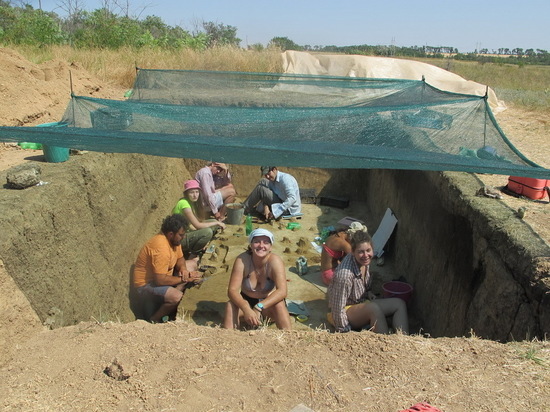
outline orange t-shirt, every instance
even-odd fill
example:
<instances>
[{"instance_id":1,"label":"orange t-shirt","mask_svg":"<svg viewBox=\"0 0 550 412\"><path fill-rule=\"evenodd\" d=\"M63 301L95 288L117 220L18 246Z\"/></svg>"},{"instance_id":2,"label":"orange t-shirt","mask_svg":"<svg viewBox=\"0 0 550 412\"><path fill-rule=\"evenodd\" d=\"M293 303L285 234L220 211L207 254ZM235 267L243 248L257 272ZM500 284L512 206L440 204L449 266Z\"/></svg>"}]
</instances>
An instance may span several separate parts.
<instances>
[{"instance_id":1,"label":"orange t-shirt","mask_svg":"<svg viewBox=\"0 0 550 412\"><path fill-rule=\"evenodd\" d=\"M183 255L181 245L176 246L172 246L164 234L157 234L148 241L142 248L138 255L134 269L133 284L135 288L140 287L154 281L155 274L172 275L175 266L177 262Z\"/></svg>"}]
</instances>

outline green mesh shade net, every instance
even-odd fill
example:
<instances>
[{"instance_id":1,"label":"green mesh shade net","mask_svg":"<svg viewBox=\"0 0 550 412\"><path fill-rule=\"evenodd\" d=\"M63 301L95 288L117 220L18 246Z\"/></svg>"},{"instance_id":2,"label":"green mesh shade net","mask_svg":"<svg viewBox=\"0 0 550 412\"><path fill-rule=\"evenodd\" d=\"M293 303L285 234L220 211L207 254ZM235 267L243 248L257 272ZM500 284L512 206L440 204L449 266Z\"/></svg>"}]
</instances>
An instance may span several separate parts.
<instances>
[{"instance_id":1,"label":"green mesh shade net","mask_svg":"<svg viewBox=\"0 0 550 412\"><path fill-rule=\"evenodd\" d=\"M542 168L525 158L510 142L498 126L485 97L457 94L438 90L421 80L376 79L282 74L138 69L133 92L127 100L121 101L73 96L61 121L54 127L0 127L0 140L36 142L50 145L104 152L141 153L160 156L194 158L238 164L317 167L324 168L371 168L477 172L543 178L550 178L550 170Z\"/></svg>"}]
</instances>

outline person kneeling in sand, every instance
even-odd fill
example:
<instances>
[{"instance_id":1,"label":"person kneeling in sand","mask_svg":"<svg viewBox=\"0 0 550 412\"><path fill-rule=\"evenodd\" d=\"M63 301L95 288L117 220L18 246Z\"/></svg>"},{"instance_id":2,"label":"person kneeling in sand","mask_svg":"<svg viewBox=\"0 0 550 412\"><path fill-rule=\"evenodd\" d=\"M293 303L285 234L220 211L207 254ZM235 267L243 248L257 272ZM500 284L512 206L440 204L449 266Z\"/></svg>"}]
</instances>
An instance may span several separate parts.
<instances>
[{"instance_id":1,"label":"person kneeling in sand","mask_svg":"<svg viewBox=\"0 0 550 412\"><path fill-rule=\"evenodd\" d=\"M142 304L159 299L163 303L148 320L156 323L161 322L165 316L173 316L184 294L187 286L197 283L202 275L197 271L196 262L186 262L181 247L181 241L184 235L185 220L182 215L175 214L165 218L161 227L161 232L150 239L142 248L137 258L133 273L133 285Z\"/></svg>"},{"instance_id":2,"label":"person kneeling in sand","mask_svg":"<svg viewBox=\"0 0 550 412\"><path fill-rule=\"evenodd\" d=\"M226 305L223 327L228 329L239 328L241 315L248 327L257 327L261 325L263 317L273 321L279 329L291 329L290 316L286 306L287 287L285 267L282 259L271 252L274 240L273 234L266 229L254 229L248 237L249 247L247 251L242 253L235 259L229 283L228 292L229 301Z\"/></svg>"},{"instance_id":3,"label":"person kneeling in sand","mask_svg":"<svg viewBox=\"0 0 550 412\"><path fill-rule=\"evenodd\" d=\"M199 183L202 194L202 198L203 206L212 213L215 218L220 221L224 220L226 216L226 205L234 202L236 194L235 189L230 180L230 175L226 164L217 162L208 162L206 166L197 171L194 179Z\"/></svg>"},{"instance_id":4,"label":"person kneeling in sand","mask_svg":"<svg viewBox=\"0 0 550 412\"><path fill-rule=\"evenodd\" d=\"M172 214L180 214L185 217L186 221L185 234L181 243L185 259L190 259L202 256L205 247L212 239L215 233L220 229L225 230L225 224L215 219L204 219L200 196L200 188L199 183L195 180L189 180L184 183L184 191L183 196L172 210Z\"/></svg>"},{"instance_id":5,"label":"person kneeling in sand","mask_svg":"<svg viewBox=\"0 0 550 412\"><path fill-rule=\"evenodd\" d=\"M260 166L262 178L244 202L245 214L249 214L255 211L262 214L265 220L276 219L286 216L295 216L301 214L301 203L299 187L295 178L290 174L279 171L276 166Z\"/></svg>"}]
</instances>

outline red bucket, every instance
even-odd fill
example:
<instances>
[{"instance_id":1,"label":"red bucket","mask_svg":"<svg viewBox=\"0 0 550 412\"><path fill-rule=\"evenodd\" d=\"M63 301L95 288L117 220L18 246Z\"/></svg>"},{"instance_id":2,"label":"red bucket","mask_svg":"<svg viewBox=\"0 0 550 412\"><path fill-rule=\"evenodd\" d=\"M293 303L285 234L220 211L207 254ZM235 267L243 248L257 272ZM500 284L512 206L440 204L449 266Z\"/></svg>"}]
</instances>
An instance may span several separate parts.
<instances>
[{"instance_id":1,"label":"red bucket","mask_svg":"<svg viewBox=\"0 0 550 412\"><path fill-rule=\"evenodd\" d=\"M412 296L413 291L413 287L409 284L404 282L398 281L391 281L383 284L382 286L383 292L383 296L386 298L397 297L403 299L407 303L409 303Z\"/></svg>"}]
</instances>

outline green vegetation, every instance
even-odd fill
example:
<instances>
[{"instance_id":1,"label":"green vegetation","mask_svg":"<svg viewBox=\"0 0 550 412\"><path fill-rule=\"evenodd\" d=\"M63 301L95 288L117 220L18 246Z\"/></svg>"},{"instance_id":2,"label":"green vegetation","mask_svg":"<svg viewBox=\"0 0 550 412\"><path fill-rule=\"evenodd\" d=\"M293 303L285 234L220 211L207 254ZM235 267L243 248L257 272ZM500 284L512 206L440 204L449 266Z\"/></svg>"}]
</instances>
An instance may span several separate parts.
<instances>
[{"instance_id":1,"label":"green vegetation","mask_svg":"<svg viewBox=\"0 0 550 412\"><path fill-rule=\"evenodd\" d=\"M66 12L67 17L62 18L55 13L38 10L22 1L17 2L25 6L12 6L10 1L0 0L0 44L9 45L35 45L39 46L66 45L81 48L101 48L118 49L124 47L174 49L190 48L196 50L222 46L239 47L241 41L237 36L237 27L220 23L206 22L197 23L198 28L192 33L179 26L172 27L166 24L158 16L148 16L143 19L130 17L129 8L130 2L118 2L114 0L106 0L102 2L103 7L90 12L83 9L77 0L60 0L58 6ZM471 53L461 53L453 46L423 46L401 47L381 45L321 46L299 45L287 37L273 37L266 47L275 47L281 50L298 50L378 56L404 57L418 59L440 59L445 57L458 61L475 61L481 63L528 65L550 65L550 52L541 49L503 48L491 51L484 49ZM258 51L264 48L262 44L253 44L250 49Z\"/></svg>"},{"instance_id":2,"label":"green vegetation","mask_svg":"<svg viewBox=\"0 0 550 412\"><path fill-rule=\"evenodd\" d=\"M0 43L6 45L34 45L38 46L69 45L78 48L98 48L119 49L127 46L136 49L146 47L150 48L173 49L189 48L195 50L203 50L207 48L221 45L228 46L238 46L241 40L236 37L237 28L213 22L202 22L200 29L192 34L178 26L173 27L165 24L159 17L149 16L141 20L124 15L118 15L106 7L90 12L71 7L74 3L69 1L61 2L68 7L68 17L62 18L55 13L35 9L29 5L21 7L10 6L10 2L0 0Z\"/></svg>"},{"instance_id":3,"label":"green vegetation","mask_svg":"<svg viewBox=\"0 0 550 412\"><path fill-rule=\"evenodd\" d=\"M304 47L302 47L298 45L287 37L275 37L273 38L272 38L268 46L269 47L276 47L282 50L283 51L290 50L294 50L299 51L304 50Z\"/></svg>"},{"instance_id":4,"label":"green vegetation","mask_svg":"<svg viewBox=\"0 0 550 412\"><path fill-rule=\"evenodd\" d=\"M548 341L544 340L540 341L536 339L530 342L512 342L511 344L517 352L519 357L526 360L530 361L538 365L545 367L549 366L548 358L549 350Z\"/></svg>"},{"instance_id":5,"label":"green vegetation","mask_svg":"<svg viewBox=\"0 0 550 412\"><path fill-rule=\"evenodd\" d=\"M305 46L300 49L324 52L333 52L349 54L395 57L402 57L418 59L439 59L446 58L459 61L467 61L483 63L514 64L521 66L526 65L550 65L550 54L547 50L537 49L538 50L530 49L524 50L519 48L510 50L508 49L500 49L491 53L486 49L470 53L461 53L454 47L415 46L411 47L402 47L379 45L374 46L370 45L356 45L354 46L345 46L341 47L335 46L313 47Z\"/></svg>"}]
</instances>

